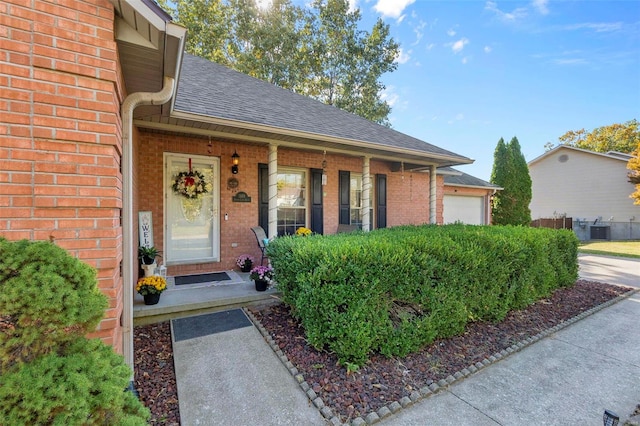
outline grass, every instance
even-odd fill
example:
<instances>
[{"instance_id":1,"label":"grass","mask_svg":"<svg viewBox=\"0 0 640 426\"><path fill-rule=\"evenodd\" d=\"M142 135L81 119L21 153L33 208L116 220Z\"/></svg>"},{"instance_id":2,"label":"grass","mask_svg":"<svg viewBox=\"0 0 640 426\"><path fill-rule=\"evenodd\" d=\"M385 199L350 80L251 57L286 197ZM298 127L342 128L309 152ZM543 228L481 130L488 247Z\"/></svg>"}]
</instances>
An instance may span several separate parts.
<instances>
[{"instance_id":1,"label":"grass","mask_svg":"<svg viewBox=\"0 0 640 426\"><path fill-rule=\"evenodd\" d=\"M640 241L600 241L596 242L586 242L579 245L579 252L583 253L607 255L625 257L640 258Z\"/></svg>"}]
</instances>

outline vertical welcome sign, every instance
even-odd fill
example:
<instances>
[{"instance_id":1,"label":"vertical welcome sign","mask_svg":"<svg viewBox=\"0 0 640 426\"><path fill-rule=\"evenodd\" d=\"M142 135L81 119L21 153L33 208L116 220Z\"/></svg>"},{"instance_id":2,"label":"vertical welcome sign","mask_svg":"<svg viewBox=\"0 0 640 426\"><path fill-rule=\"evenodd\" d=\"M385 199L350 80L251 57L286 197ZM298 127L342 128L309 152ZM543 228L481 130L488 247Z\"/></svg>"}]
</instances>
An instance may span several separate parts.
<instances>
[{"instance_id":1,"label":"vertical welcome sign","mask_svg":"<svg viewBox=\"0 0 640 426\"><path fill-rule=\"evenodd\" d=\"M140 211L139 214L139 241L141 247L150 247L154 246L153 239L152 215L151 211Z\"/></svg>"}]
</instances>

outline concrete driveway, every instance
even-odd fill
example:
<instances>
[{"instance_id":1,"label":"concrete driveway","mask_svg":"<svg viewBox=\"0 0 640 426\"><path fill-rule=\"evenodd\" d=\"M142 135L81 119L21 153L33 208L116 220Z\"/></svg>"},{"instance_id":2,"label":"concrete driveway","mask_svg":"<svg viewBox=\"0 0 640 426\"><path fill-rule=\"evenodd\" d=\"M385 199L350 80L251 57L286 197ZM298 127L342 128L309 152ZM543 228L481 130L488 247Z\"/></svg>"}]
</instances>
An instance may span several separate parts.
<instances>
[{"instance_id":1,"label":"concrete driveway","mask_svg":"<svg viewBox=\"0 0 640 426\"><path fill-rule=\"evenodd\" d=\"M613 284L625 285L640 288L640 259L626 258L608 256L585 254L580 254L578 258L579 262L579 278Z\"/></svg>"}]
</instances>

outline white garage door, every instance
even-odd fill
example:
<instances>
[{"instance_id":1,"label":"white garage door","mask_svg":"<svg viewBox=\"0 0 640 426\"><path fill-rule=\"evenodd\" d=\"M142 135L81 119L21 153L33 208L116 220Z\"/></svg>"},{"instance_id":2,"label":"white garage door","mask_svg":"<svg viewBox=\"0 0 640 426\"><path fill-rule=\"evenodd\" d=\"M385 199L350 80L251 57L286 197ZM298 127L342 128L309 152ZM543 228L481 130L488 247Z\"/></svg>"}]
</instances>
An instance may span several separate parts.
<instances>
[{"instance_id":1,"label":"white garage door","mask_svg":"<svg viewBox=\"0 0 640 426\"><path fill-rule=\"evenodd\" d=\"M443 201L444 213L444 223L448 223L461 222L467 224L480 225L484 224L484 201L483 197L471 196L444 195Z\"/></svg>"}]
</instances>

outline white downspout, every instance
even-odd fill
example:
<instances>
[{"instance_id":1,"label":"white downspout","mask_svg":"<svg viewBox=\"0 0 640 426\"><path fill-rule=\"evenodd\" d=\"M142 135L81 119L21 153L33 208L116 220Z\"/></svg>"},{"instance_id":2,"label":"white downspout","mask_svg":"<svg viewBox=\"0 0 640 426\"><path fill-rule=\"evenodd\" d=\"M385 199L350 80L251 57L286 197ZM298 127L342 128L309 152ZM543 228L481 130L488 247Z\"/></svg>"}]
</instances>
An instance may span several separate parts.
<instances>
[{"instance_id":1,"label":"white downspout","mask_svg":"<svg viewBox=\"0 0 640 426\"><path fill-rule=\"evenodd\" d=\"M128 366L133 370L134 366L133 325L134 261L137 257L134 251L133 231L133 184L132 180L133 172L133 142L132 138L133 128L133 112L138 105L161 105L169 101L174 94L175 84L174 78L164 76L163 89L156 93L140 92L129 94L124 101L121 110L123 126L122 182L123 188L123 210L122 215L123 225L123 255L122 264L123 286L123 312L122 316L123 338L123 355Z\"/></svg>"}]
</instances>

